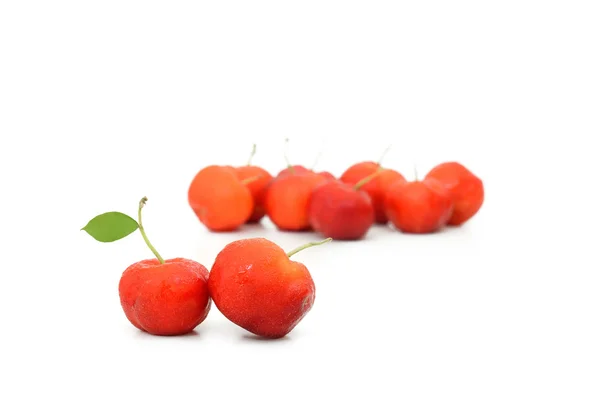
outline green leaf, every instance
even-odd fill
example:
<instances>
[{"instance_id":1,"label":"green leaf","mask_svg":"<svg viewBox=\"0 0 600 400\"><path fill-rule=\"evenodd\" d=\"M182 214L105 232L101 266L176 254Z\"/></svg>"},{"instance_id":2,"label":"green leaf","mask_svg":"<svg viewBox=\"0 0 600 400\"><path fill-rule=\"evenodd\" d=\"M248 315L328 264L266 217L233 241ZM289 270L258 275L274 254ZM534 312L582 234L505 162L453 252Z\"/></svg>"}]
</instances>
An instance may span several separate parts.
<instances>
[{"instance_id":1,"label":"green leaf","mask_svg":"<svg viewBox=\"0 0 600 400\"><path fill-rule=\"evenodd\" d=\"M127 215L119 212L108 212L99 215L90 220L84 228L80 229L85 231L98 241L103 242L112 242L123 238L134 232L138 229L138 224L134 219Z\"/></svg>"}]
</instances>

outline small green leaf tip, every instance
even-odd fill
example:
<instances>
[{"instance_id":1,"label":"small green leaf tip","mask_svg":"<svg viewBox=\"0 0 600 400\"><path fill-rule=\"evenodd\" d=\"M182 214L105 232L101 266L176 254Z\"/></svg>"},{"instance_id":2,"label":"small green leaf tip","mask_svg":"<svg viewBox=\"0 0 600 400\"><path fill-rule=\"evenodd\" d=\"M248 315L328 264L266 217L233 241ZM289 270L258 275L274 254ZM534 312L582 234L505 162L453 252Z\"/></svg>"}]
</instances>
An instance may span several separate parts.
<instances>
[{"instance_id":1,"label":"small green leaf tip","mask_svg":"<svg viewBox=\"0 0 600 400\"><path fill-rule=\"evenodd\" d=\"M134 232L138 229L138 224L134 219L127 215L119 212L108 212L99 215L90 220L85 227L81 228L82 229L99 242L114 242L127 236Z\"/></svg>"}]
</instances>

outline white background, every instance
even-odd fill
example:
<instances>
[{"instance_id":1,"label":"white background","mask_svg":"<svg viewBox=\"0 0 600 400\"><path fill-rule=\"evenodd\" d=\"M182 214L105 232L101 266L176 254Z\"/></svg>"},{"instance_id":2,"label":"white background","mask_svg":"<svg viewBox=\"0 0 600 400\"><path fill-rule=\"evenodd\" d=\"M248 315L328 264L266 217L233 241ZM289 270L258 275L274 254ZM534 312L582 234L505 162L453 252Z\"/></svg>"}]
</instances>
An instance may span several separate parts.
<instances>
[{"instance_id":1,"label":"white background","mask_svg":"<svg viewBox=\"0 0 600 400\"><path fill-rule=\"evenodd\" d=\"M598 147L590 144L600 131L600 14L597 1L301 1L187 2L127 1L3 1L0 5L0 110L1 238L0 399L235 398L286 399L298 398L511 399L598 399L600 395L600 277L598 257ZM193 336L161 339L137 332L124 318L116 291L121 272L131 263L152 256L137 233L117 243L101 244L79 230L93 216L112 209L135 215L138 199L149 196L144 220L149 237L164 257L190 257L210 267L218 251L231 240L263 235L288 250L316 237L311 234L280 234L266 221L261 228L228 234L209 234L187 207L187 188L194 174L209 163L243 165L253 142L259 144L255 162L275 173L283 167L283 138L289 137L291 161L309 165L320 150L323 154L318 167L339 174L353 162L376 159L389 143L393 145L384 163L411 177L414 162L423 176L436 162L459 160L484 180L487 198L479 214L465 226L435 235L413 236L375 227L361 243L331 243L294 256L309 267L318 288L314 308L286 340L257 341L226 320L215 307Z\"/></svg>"}]
</instances>

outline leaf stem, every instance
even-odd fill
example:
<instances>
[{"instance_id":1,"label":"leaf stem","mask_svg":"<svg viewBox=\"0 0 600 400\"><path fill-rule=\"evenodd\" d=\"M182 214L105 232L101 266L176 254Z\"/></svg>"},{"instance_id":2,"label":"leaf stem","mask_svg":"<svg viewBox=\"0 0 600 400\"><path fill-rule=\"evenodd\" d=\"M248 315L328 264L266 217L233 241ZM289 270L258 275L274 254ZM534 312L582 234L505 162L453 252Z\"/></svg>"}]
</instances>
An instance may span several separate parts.
<instances>
[{"instance_id":1,"label":"leaf stem","mask_svg":"<svg viewBox=\"0 0 600 400\"><path fill-rule=\"evenodd\" d=\"M253 144L251 153L250 154L247 164L249 166L250 166L253 158L256 152L256 144Z\"/></svg>"},{"instance_id":2,"label":"leaf stem","mask_svg":"<svg viewBox=\"0 0 600 400\"><path fill-rule=\"evenodd\" d=\"M142 224L142 209L147 201L147 197L144 196L139 202L138 215L138 224L140 232L146 244L156 257L162 265L164 264L164 260L150 242L146 234Z\"/></svg>"},{"instance_id":3,"label":"leaf stem","mask_svg":"<svg viewBox=\"0 0 600 400\"><path fill-rule=\"evenodd\" d=\"M303 250L311 247L320 245L332 241L332 238L328 238L324 240L317 242L310 242L298 247L287 253L288 258L299 252Z\"/></svg>"}]
</instances>

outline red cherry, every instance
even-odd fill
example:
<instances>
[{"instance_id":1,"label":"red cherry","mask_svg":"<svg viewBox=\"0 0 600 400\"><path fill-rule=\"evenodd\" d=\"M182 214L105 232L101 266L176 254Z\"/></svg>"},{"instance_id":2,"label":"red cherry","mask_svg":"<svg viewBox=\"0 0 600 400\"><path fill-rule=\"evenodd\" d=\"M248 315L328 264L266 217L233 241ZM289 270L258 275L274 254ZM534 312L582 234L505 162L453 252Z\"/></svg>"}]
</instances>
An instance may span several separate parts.
<instances>
[{"instance_id":1,"label":"red cherry","mask_svg":"<svg viewBox=\"0 0 600 400\"><path fill-rule=\"evenodd\" d=\"M390 187L386 195L385 202L386 215L395 227L404 233L432 233L437 231L447 223L452 212L452 201L450 195L439 182L432 179L426 179L422 181L406 182L399 182Z\"/></svg>"}]
</instances>

